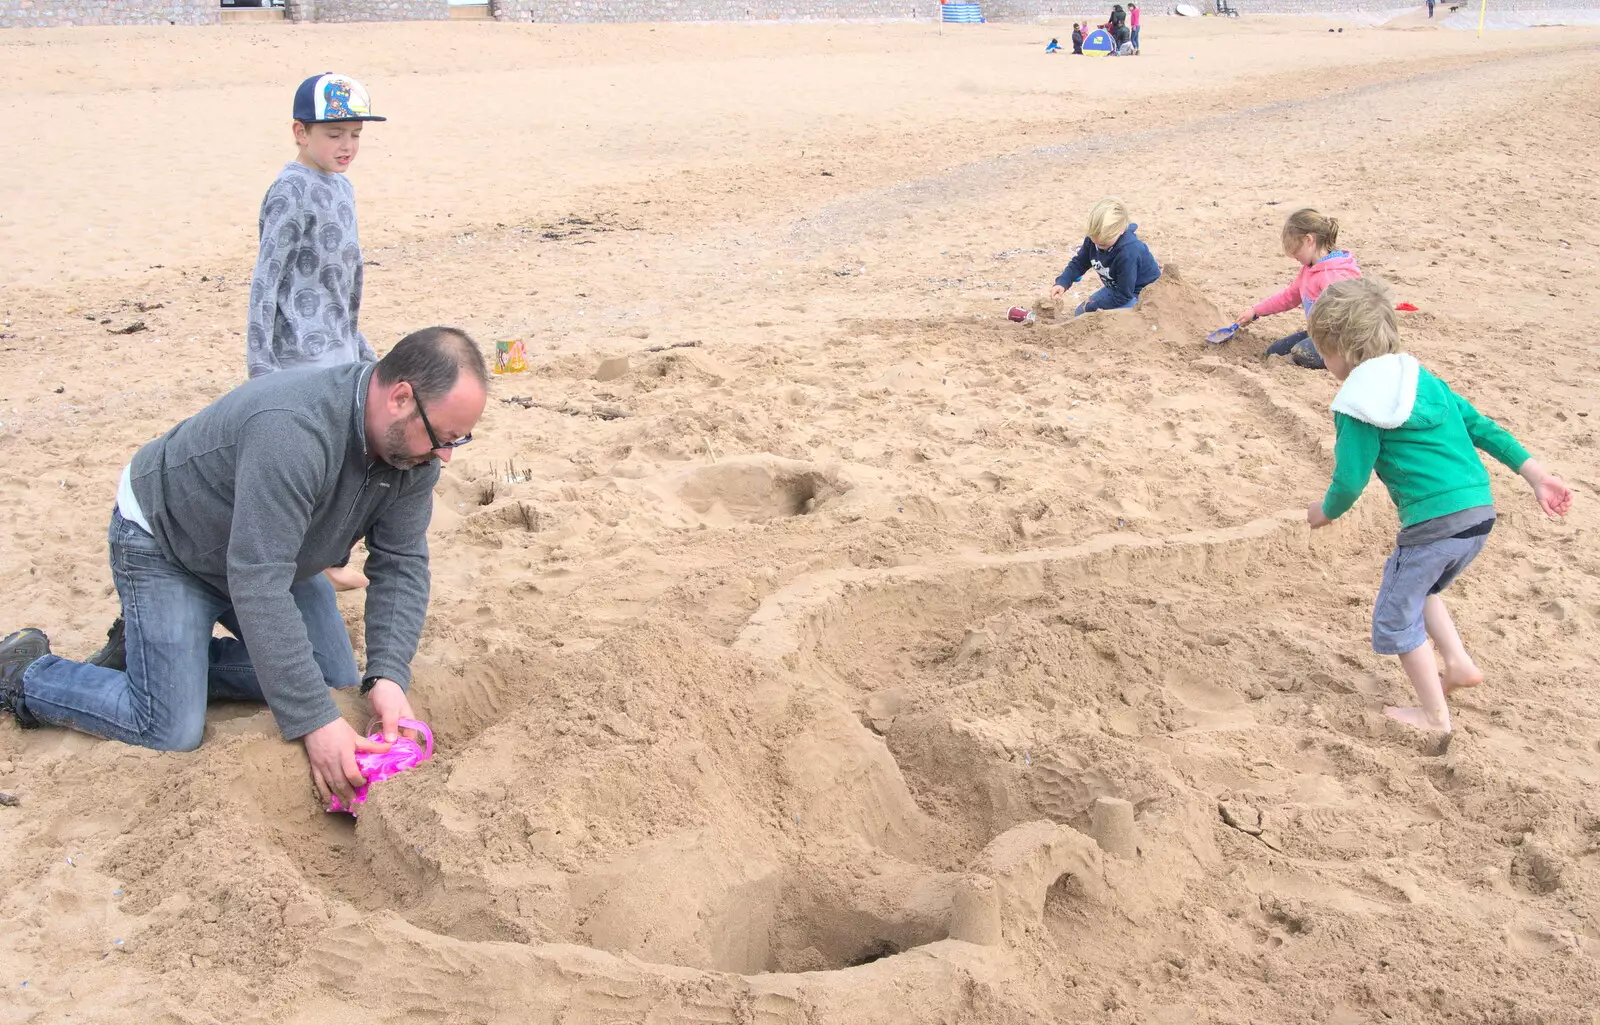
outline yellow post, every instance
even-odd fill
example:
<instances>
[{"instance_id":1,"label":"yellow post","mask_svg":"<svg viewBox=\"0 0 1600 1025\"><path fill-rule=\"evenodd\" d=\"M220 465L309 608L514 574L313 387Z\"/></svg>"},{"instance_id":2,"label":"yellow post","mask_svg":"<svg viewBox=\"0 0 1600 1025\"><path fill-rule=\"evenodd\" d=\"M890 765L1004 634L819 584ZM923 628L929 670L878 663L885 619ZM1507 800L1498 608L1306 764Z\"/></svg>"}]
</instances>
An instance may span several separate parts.
<instances>
[{"instance_id":1,"label":"yellow post","mask_svg":"<svg viewBox=\"0 0 1600 1025\"><path fill-rule=\"evenodd\" d=\"M1484 22L1487 0L1482 0L1480 7L1480 18L1478 30L1478 35L1480 39L1483 34Z\"/></svg>"}]
</instances>

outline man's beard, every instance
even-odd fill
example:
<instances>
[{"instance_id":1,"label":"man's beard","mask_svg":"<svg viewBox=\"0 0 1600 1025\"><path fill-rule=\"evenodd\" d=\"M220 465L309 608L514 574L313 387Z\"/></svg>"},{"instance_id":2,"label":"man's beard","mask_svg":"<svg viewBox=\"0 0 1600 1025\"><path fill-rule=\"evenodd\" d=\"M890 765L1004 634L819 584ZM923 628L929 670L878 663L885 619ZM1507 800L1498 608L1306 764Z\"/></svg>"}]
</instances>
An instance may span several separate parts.
<instances>
[{"instance_id":1,"label":"man's beard","mask_svg":"<svg viewBox=\"0 0 1600 1025\"><path fill-rule=\"evenodd\" d=\"M383 450L379 453L381 460L398 469L411 469L432 461L434 456L431 451L421 454L409 455L405 453L407 427L415 416L409 419L392 423L385 432L383 439Z\"/></svg>"}]
</instances>

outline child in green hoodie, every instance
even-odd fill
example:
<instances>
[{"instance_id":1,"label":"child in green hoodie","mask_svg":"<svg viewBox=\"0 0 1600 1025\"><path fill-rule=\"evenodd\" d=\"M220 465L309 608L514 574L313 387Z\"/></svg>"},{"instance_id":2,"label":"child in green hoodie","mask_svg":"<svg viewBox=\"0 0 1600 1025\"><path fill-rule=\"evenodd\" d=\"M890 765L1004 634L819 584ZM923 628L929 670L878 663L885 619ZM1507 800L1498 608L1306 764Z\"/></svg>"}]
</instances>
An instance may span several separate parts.
<instances>
[{"instance_id":1,"label":"child in green hoodie","mask_svg":"<svg viewBox=\"0 0 1600 1025\"><path fill-rule=\"evenodd\" d=\"M1451 725L1446 699L1453 689L1477 686L1484 677L1465 649L1440 595L1480 554L1496 518L1489 476L1475 449L1480 448L1526 479L1543 511L1550 517L1564 516L1573 502L1569 487L1545 471L1511 435L1402 351L1391 295L1380 281L1357 277L1327 285L1311 310L1308 323L1312 340L1341 387L1333 403L1336 437L1334 475L1326 495L1308 507L1307 518L1313 530L1327 525L1351 508L1375 471L1397 507L1402 529L1387 563L1373 612L1372 643L1376 653L1397 655L1417 695L1419 707L1384 709L1391 718L1421 729L1449 734ZM1429 639L1443 660L1442 674Z\"/></svg>"}]
</instances>

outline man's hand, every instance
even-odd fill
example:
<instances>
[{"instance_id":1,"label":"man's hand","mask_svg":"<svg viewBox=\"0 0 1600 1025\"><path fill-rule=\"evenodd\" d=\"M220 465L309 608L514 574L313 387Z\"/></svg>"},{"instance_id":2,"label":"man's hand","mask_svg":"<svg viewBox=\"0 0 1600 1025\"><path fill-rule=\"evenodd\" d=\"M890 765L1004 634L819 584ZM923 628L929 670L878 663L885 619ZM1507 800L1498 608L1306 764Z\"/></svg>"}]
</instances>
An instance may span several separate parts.
<instances>
[{"instance_id":1,"label":"man's hand","mask_svg":"<svg viewBox=\"0 0 1600 1025\"><path fill-rule=\"evenodd\" d=\"M1257 319L1253 307L1246 309L1235 317L1235 323L1242 328Z\"/></svg>"},{"instance_id":2,"label":"man's hand","mask_svg":"<svg viewBox=\"0 0 1600 1025\"><path fill-rule=\"evenodd\" d=\"M346 807L354 807L354 788L365 785L366 781L356 761L356 752L384 752L390 745L374 742L361 736L341 717L302 737L310 764L313 781L325 804L332 793L337 793Z\"/></svg>"},{"instance_id":3,"label":"man's hand","mask_svg":"<svg viewBox=\"0 0 1600 1025\"><path fill-rule=\"evenodd\" d=\"M381 720L383 736L387 742L394 742L401 734L397 721L402 718L415 718L405 693L396 682L388 679L378 679L368 693L368 701L374 718ZM413 740L418 739L414 730L406 730L404 735Z\"/></svg>"},{"instance_id":4,"label":"man's hand","mask_svg":"<svg viewBox=\"0 0 1600 1025\"><path fill-rule=\"evenodd\" d=\"M1312 529L1317 529L1328 525L1333 521L1324 514L1322 501L1320 499L1310 504L1307 509L1307 521Z\"/></svg>"}]
</instances>

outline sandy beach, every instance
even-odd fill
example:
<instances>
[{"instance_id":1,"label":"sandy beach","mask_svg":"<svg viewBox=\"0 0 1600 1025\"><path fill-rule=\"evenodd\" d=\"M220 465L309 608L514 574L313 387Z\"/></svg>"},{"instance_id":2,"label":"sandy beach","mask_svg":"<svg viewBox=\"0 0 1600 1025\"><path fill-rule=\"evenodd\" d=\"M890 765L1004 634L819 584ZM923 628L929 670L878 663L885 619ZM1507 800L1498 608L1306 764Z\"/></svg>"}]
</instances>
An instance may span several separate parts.
<instances>
[{"instance_id":1,"label":"sandy beach","mask_svg":"<svg viewBox=\"0 0 1600 1025\"><path fill-rule=\"evenodd\" d=\"M1137 60L1043 55L1072 25L500 25L487 23L10 31L0 36L0 90L11 112L0 172L0 630L45 627L57 653L87 656L118 611L104 541L118 473L135 448L244 380L245 309L261 194L293 151L287 120L293 84L326 68L362 78L379 113L352 171L367 264L362 326L379 351L429 323L527 344L529 371L496 378L486 419L443 474L431 534L434 592L410 698L440 741L434 761L376 787L358 822L319 810L299 744L284 744L264 707L214 706L200 752L170 755L1 721L0 922L0 1023L965 1023L1597 1025L1600 1016L1600 751L1597 353L1600 27L1464 33L1409 16L1381 27L1302 18L1147 19ZM1304 321L1290 312L1210 347L1203 336L1294 277L1278 229L1303 204L1338 217L1344 244L1404 302L1403 336L1423 362L1509 429L1579 492L1571 517L1548 522L1514 474L1491 466L1500 518L1484 556L1450 592L1455 619L1489 679L1456 701L1448 746L1384 718L1383 705L1412 702L1404 674L1366 643L1372 603L1397 520L1376 481L1350 516L1313 536L1303 517L1332 470L1332 379L1259 354ZM1118 194L1167 271L1135 312L1016 325L1006 308L1037 305L1080 242L1089 206ZM361 596L340 599L360 654Z\"/></svg>"}]
</instances>

